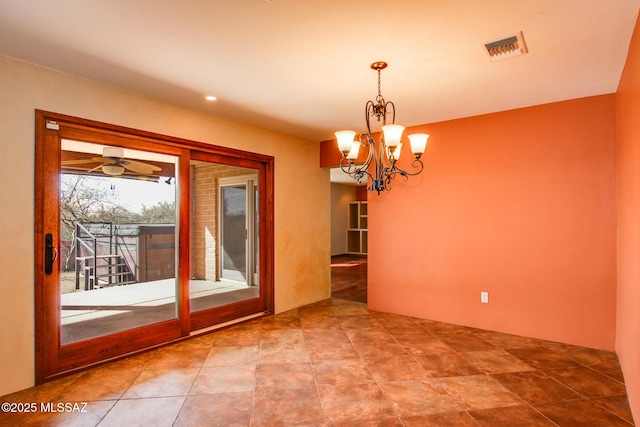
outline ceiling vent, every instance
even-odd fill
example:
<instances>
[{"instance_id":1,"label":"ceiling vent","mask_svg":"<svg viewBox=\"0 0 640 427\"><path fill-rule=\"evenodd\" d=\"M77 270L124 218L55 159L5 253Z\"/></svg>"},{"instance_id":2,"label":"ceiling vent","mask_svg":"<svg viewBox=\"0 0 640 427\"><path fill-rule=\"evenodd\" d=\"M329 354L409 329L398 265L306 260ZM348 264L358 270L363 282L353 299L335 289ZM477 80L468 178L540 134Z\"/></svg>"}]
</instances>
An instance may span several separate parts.
<instances>
[{"instance_id":1,"label":"ceiling vent","mask_svg":"<svg viewBox=\"0 0 640 427\"><path fill-rule=\"evenodd\" d=\"M517 34L500 40L485 43L483 46L483 50L491 62L509 58L516 56L522 55L528 52L523 36L522 31Z\"/></svg>"}]
</instances>

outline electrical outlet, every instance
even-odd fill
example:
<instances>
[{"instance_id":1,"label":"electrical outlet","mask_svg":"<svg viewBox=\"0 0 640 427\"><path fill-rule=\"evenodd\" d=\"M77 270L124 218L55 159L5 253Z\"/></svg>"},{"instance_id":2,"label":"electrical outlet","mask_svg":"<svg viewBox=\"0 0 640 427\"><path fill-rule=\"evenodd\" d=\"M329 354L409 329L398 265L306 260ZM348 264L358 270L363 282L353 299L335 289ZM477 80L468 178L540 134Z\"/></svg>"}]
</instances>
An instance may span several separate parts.
<instances>
[{"instance_id":1,"label":"electrical outlet","mask_svg":"<svg viewBox=\"0 0 640 427\"><path fill-rule=\"evenodd\" d=\"M489 301L489 293L487 292L481 292L481 302L484 303L488 303Z\"/></svg>"}]
</instances>

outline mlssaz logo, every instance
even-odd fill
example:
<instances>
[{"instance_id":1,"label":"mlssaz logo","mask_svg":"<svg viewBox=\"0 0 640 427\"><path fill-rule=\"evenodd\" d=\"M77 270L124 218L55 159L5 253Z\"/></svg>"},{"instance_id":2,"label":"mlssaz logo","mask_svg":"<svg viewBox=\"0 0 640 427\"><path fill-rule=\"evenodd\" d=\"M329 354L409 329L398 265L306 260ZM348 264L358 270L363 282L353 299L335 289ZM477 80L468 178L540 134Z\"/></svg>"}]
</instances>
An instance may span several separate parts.
<instances>
[{"instance_id":1,"label":"mlssaz logo","mask_svg":"<svg viewBox=\"0 0 640 427\"><path fill-rule=\"evenodd\" d=\"M86 413L87 402L56 402L58 403L50 402L42 402L41 405L40 412L47 412L51 413L58 412L64 412L68 413L75 412L79 412Z\"/></svg>"}]
</instances>

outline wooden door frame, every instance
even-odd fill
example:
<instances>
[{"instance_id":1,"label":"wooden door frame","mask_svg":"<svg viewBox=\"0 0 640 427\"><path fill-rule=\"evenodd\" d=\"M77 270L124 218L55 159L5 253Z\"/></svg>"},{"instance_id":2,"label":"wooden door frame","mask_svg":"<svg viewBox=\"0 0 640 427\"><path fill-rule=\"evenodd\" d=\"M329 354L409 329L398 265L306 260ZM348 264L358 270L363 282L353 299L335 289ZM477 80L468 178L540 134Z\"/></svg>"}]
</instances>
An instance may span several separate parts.
<instances>
[{"instance_id":1,"label":"wooden door frame","mask_svg":"<svg viewBox=\"0 0 640 427\"><path fill-rule=\"evenodd\" d=\"M273 313L274 267L274 209L274 158L270 156L173 137L36 109L35 116L34 256L35 359L36 385L85 368L187 337L195 330L257 313ZM150 151L179 156L179 170L177 174L180 184L178 236L179 256L177 280L181 283L189 283L190 268L190 160L196 156L217 159L222 163L259 169L259 183L261 190L260 241L263 249L260 254L262 302L250 304L246 307L236 306L226 307L215 314L202 312L185 316L189 311L189 286L181 286L177 299L179 317L170 320L76 343L61 345L60 334L59 268L54 268L54 273L46 278L44 272L45 233L54 234L54 246L60 248L59 209L53 214L46 207L54 203L52 192L45 191L45 185L56 181L59 191L60 155L60 142L62 138ZM58 287L44 285L56 281Z\"/></svg>"}]
</instances>

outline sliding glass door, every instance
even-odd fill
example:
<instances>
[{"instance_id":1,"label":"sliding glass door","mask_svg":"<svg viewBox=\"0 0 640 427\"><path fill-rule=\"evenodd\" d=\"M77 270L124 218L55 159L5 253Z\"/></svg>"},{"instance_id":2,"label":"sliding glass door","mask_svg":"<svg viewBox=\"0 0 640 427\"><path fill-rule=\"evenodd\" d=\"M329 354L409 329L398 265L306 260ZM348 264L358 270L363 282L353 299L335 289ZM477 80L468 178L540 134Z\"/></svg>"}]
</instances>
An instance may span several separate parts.
<instances>
[{"instance_id":1,"label":"sliding glass door","mask_svg":"<svg viewBox=\"0 0 640 427\"><path fill-rule=\"evenodd\" d=\"M271 312L273 303L273 260L270 252L257 250L273 246L272 225L273 158L212 146L51 113L38 112L36 116L36 169L35 288L37 384L86 365L143 350L148 347L175 340L221 323Z\"/></svg>"}]
</instances>

